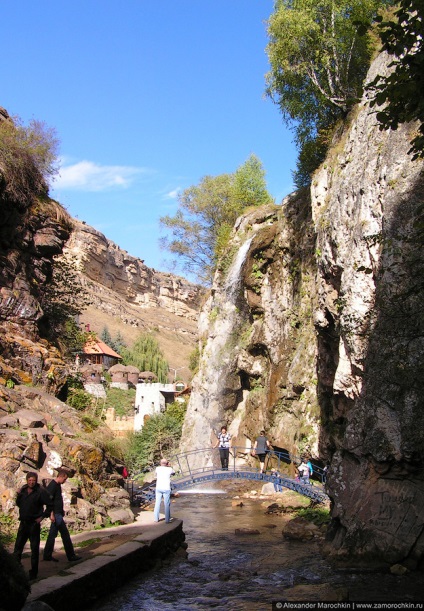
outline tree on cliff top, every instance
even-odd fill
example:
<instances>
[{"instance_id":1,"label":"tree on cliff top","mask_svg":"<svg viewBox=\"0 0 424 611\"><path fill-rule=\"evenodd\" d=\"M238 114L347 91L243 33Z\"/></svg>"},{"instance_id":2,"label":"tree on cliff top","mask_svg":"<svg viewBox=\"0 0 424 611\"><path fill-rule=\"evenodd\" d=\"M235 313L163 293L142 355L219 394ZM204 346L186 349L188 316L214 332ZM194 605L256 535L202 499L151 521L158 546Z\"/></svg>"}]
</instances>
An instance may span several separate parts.
<instances>
[{"instance_id":1,"label":"tree on cliff top","mask_svg":"<svg viewBox=\"0 0 424 611\"><path fill-rule=\"evenodd\" d=\"M399 124L416 120L419 121L418 133L411 141L412 146L409 152L413 154L413 159L424 157L424 30L424 9L423 0L402 0L395 14L395 18L388 21L381 20L379 30L384 49L394 57L390 65L394 70L386 77L378 75L367 88L376 94L370 106L379 106L377 118L384 129L397 129Z\"/></svg>"},{"instance_id":2,"label":"tree on cliff top","mask_svg":"<svg viewBox=\"0 0 424 611\"><path fill-rule=\"evenodd\" d=\"M262 205L273 201L266 188L265 173L261 161L253 154L234 173L203 177L198 185L193 185L178 195L179 207L174 217L166 216L159 219L162 226L172 230L172 240L166 237L161 240L162 246L178 257L182 262L183 271L194 274L201 283L210 284L215 266L228 240L229 235L238 216L249 207Z\"/></svg>"},{"instance_id":3,"label":"tree on cliff top","mask_svg":"<svg viewBox=\"0 0 424 611\"><path fill-rule=\"evenodd\" d=\"M371 22L376 15L379 8L389 3L384 0L296 0L276 0L274 12L268 20L269 43L267 49L271 69L267 76L267 93L279 106L285 122L292 126L295 134L295 141L300 151L297 169L294 175L298 187L309 184L311 173L323 159L329 142L329 132L340 118L344 118L361 93L364 79L369 66L372 50L370 34L364 34L362 24Z\"/></svg>"}]
</instances>

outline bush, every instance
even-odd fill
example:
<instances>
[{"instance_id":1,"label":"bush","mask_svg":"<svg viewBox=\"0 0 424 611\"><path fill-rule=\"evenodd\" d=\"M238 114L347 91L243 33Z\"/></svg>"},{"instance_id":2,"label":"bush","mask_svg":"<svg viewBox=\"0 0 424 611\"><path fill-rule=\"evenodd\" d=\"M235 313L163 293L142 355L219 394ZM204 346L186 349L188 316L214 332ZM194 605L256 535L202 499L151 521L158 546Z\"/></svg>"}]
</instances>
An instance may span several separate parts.
<instances>
[{"instance_id":1,"label":"bush","mask_svg":"<svg viewBox=\"0 0 424 611\"><path fill-rule=\"evenodd\" d=\"M152 416L145 424L140 432L133 433L129 436L128 445L125 451L125 462L133 473L144 470L147 467L151 468L164 456L169 456L177 452L181 436L186 407L184 403L175 402L168 406L165 413Z\"/></svg>"},{"instance_id":2,"label":"bush","mask_svg":"<svg viewBox=\"0 0 424 611\"><path fill-rule=\"evenodd\" d=\"M8 119L0 121L0 171L4 176L6 185L5 192L12 201L26 205L30 205L36 196L48 193L48 182L58 172L57 162L59 142L54 129L48 127L41 121L33 120L26 128L18 117L14 121Z\"/></svg>"},{"instance_id":3,"label":"bush","mask_svg":"<svg viewBox=\"0 0 424 611\"><path fill-rule=\"evenodd\" d=\"M80 411L84 411L90 407L92 403L92 396L88 393L82 389L78 388L70 388L66 402L69 405Z\"/></svg>"}]
</instances>

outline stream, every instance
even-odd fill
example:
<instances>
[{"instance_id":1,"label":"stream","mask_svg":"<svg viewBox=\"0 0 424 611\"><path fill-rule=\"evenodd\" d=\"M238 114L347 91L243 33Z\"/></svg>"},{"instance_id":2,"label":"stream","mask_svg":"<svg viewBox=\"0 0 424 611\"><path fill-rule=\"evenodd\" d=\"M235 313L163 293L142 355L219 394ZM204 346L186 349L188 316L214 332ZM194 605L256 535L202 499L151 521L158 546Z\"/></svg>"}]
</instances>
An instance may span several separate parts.
<instances>
[{"instance_id":1,"label":"stream","mask_svg":"<svg viewBox=\"0 0 424 611\"><path fill-rule=\"evenodd\" d=\"M231 503L234 493L219 493L214 489L210 494L184 493L172 503L172 514L184 520L188 558L178 555L165 562L162 567L134 579L103 601L99 601L93 608L99 611L175 611L222 609L233 611L272 611L272 602L287 600L289 590L295 586L300 600L322 601L326 591L343 591L343 600L356 601L417 601L423 599L420 583L423 575L414 574L395 576L388 573L337 571L320 552L320 544L315 541L302 542L286 540L281 533L284 522L280 515L267 515L261 501L253 499L243 499L243 507L233 507ZM258 529L259 534L239 535L234 531L242 529Z\"/></svg>"}]
</instances>

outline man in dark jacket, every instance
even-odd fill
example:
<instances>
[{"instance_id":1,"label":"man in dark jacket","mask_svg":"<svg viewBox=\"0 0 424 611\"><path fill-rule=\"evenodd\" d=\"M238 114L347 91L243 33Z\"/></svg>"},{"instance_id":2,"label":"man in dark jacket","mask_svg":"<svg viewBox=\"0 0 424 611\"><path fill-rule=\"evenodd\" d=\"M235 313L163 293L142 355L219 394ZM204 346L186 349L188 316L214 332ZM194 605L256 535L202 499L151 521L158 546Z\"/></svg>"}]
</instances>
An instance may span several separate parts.
<instances>
[{"instance_id":1,"label":"man in dark jacket","mask_svg":"<svg viewBox=\"0 0 424 611\"><path fill-rule=\"evenodd\" d=\"M64 520L64 506L61 485L67 481L68 473L63 469L58 469L58 475L47 485L47 492L51 495L53 504L53 510L50 517L51 521L50 529L44 550L43 557L45 561L58 561L52 555L57 534L60 532L65 552L69 561L76 561L82 558L76 555L74 549L68 529Z\"/></svg>"},{"instance_id":2,"label":"man in dark jacket","mask_svg":"<svg viewBox=\"0 0 424 611\"><path fill-rule=\"evenodd\" d=\"M29 572L29 579L36 579L38 574L38 570L41 522L45 517L50 515L53 507L51 498L47 491L38 484L38 475L33 472L28 472L26 476L27 484L23 486L17 495L16 503L19 508L19 517L20 523L15 544L13 553L17 560L21 562L22 553L26 543L29 538L31 550L31 569Z\"/></svg>"}]
</instances>

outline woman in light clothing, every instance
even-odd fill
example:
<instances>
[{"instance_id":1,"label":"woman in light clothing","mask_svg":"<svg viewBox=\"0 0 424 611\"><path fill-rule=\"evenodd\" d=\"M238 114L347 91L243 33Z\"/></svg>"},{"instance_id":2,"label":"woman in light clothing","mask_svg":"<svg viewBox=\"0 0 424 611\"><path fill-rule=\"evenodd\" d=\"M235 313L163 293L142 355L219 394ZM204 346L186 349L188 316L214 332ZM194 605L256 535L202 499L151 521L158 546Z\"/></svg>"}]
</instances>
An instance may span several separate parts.
<instances>
[{"instance_id":1,"label":"woman in light clothing","mask_svg":"<svg viewBox=\"0 0 424 611\"><path fill-rule=\"evenodd\" d=\"M168 459L161 459L160 464L156 469L156 499L154 511L154 521L159 522L159 517L162 498L164 502L165 516L165 522L168 523L171 521L170 511L171 477L175 473L173 469L169 464Z\"/></svg>"}]
</instances>

